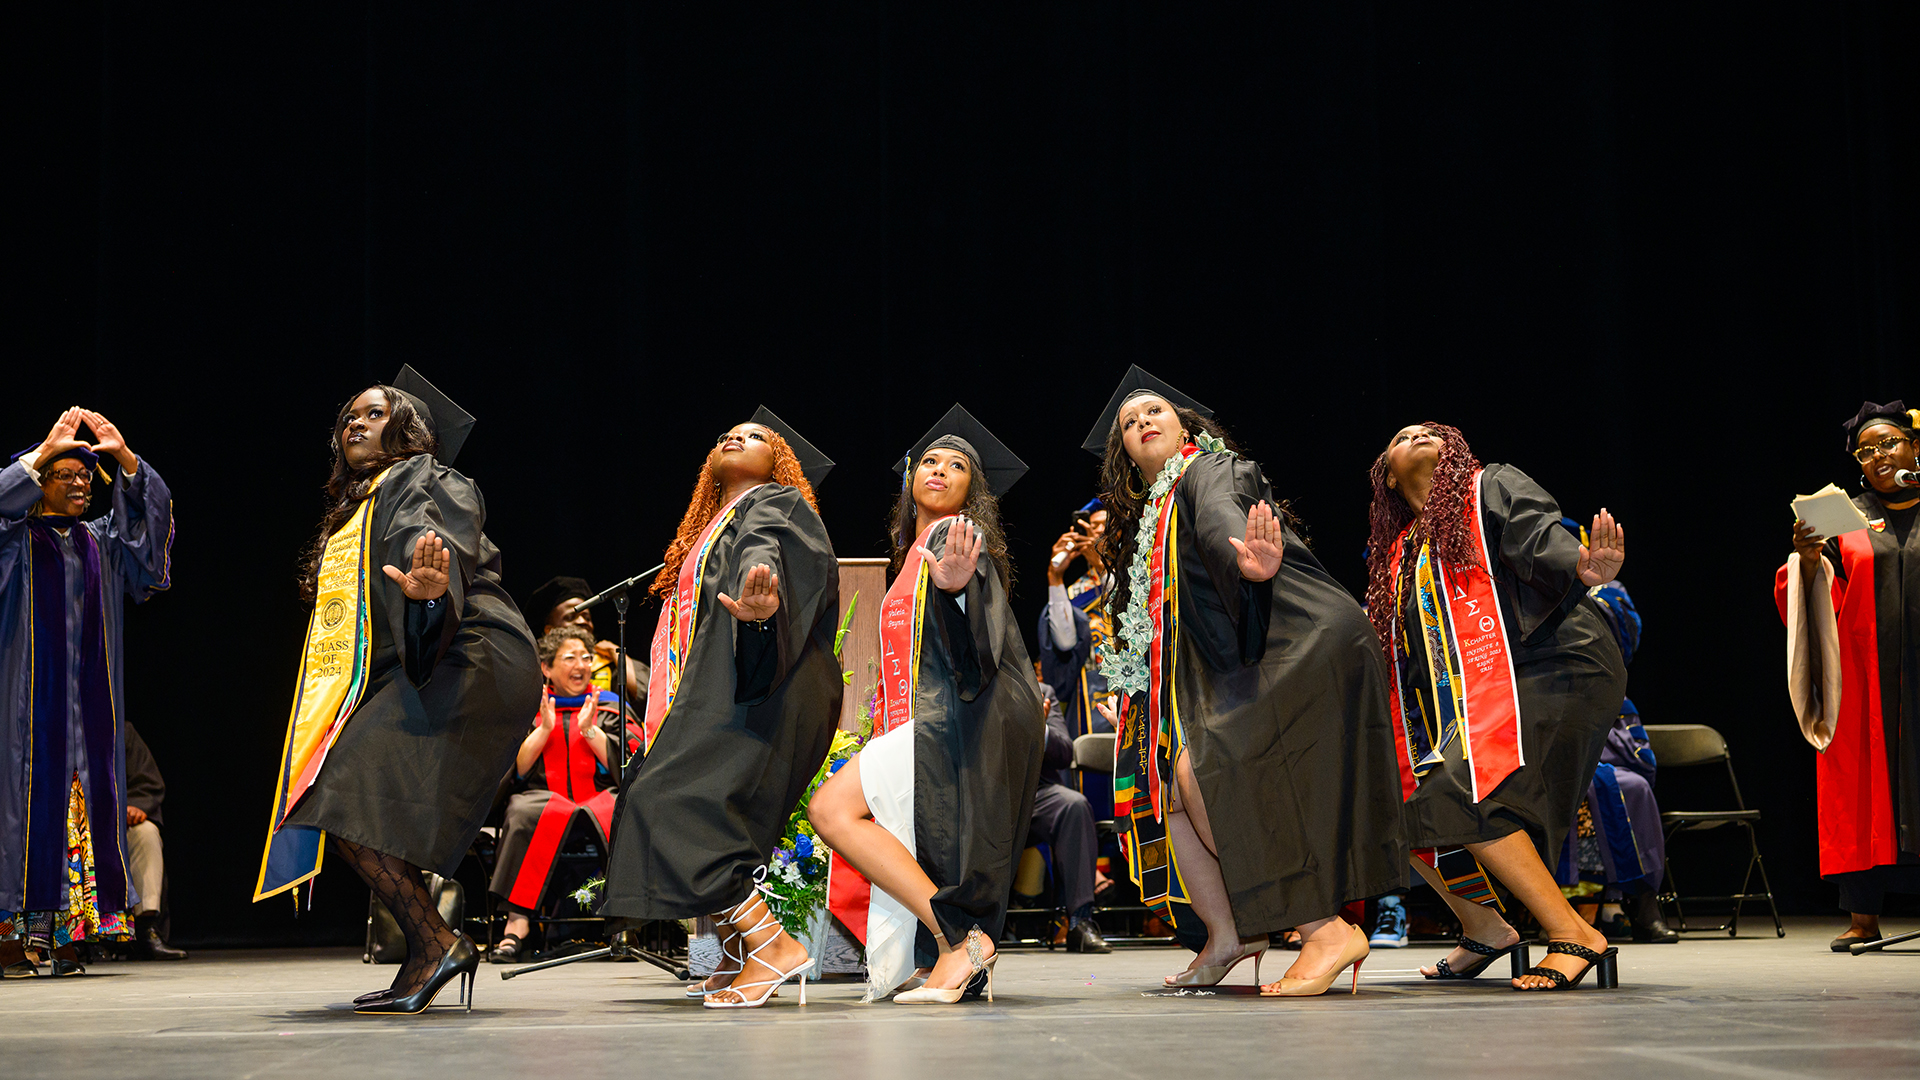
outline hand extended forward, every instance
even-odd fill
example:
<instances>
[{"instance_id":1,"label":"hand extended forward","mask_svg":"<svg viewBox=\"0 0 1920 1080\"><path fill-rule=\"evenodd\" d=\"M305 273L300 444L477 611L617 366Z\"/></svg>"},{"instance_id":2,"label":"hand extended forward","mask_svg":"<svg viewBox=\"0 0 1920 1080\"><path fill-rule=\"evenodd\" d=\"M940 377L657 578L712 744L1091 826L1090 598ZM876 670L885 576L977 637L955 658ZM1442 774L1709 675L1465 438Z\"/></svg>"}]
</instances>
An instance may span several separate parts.
<instances>
[{"instance_id":1,"label":"hand extended forward","mask_svg":"<svg viewBox=\"0 0 1920 1080\"><path fill-rule=\"evenodd\" d=\"M751 569L741 583L741 597L736 601L723 592L716 597L724 608L738 620L744 622L760 622L773 616L779 609L778 577L767 564L760 564Z\"/></svg>"},{"instance_id":2,"label":"hand extended forward","mask_svg":"<svg viewBox=\"0 0 1920 1080\"><path fill-rule=\"evenodd\" d=\"M408 599L423 601L439 598L447 592L449 581L450 553L446 550L444 542L430 529L415 541L410 570L404 573L390 564L383 566L384 573L400 586Z\"/></svg>"}]
</instances>

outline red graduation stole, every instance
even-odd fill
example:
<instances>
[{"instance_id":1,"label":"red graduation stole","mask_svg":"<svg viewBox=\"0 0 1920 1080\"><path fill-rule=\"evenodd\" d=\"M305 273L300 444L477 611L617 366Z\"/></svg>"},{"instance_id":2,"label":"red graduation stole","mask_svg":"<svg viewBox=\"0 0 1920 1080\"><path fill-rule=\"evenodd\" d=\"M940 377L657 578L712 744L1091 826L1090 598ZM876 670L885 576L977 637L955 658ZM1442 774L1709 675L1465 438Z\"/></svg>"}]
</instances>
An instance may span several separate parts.
<instances>
[{"instance_id":1,"label":"red graduation stole","mask_svg":"<svg viewBox=\"0 0 1920 1080\"><path fill-rule=\"evenodd\" d=\"M1460 721L1475 803L1486 797L1524 763L1520 735L1520 711L1510 645L1482 523L1481 471L1475 474L1473 496L1465 521L1480 559L1479 566L1464 568L1444 566L1436 551L1433 561L1447 597L1449 644L1460 659L1463 705ZM1404 799L1418 787L1406 725L1405 686L1398 676L1399 610L1396 602L1387 654L1390 671L1396 672L1394 692L1390 697ZM1390 557L1392 580L1400 581L1401 562L1410 525L1394 543Z\"/></svg>"},{"instance_id":2,"label":"red graduation stole","mask_svg":"<svg viewBox=\"0 0 1920 1080\"><path fill-rule=\"evenodd\" d=\"M932 522L914 542L884 600L880 612L881 714L874 718L873 736L883 735L912 719L913 692L917 679L922 633L922 615L929 568L918 549L929 545L934 529L952 519L952 515Z\"/></svg>"},{"instance_id":3,"label":"red graduation stole","mask_svg":"<svg viewBox=\"0 0 1920 1080\"><path fill-rule=\"evenodd\" d=\"M738 503L762 485L756 485L732 500L716 514L703 531L680 566L674 596L662 606L650 648L650 668L646 716L643 729L646 744L649 748L670 709L693 638L699 603L699 587L707 557L718 533L733 515Z\"/></svg>"}]
</instances>

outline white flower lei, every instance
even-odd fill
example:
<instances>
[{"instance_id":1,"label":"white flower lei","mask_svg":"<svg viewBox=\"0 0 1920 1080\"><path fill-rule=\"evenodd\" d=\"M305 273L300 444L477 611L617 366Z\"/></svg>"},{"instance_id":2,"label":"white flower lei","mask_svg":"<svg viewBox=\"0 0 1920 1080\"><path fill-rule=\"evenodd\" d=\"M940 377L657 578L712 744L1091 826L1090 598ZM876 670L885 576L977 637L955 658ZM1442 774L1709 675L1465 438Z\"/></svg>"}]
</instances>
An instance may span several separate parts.
<instances>
[{"instance_id":1,"label":"white flower lei","mask_svg":"<svg viewBox=\"0 0 1920 1080\"><path fill-rule=\"evenodd\" d=\"M1147 493L1147 500L1140 518L1141 525L1128 574L1129 592L1127 609L1121 614L1114 636L1102 649L1098 667L1111 691L1127 694L1148 690L1150 677L1147 653L1154 634L1149 605L1150 565L1154 541L1169 492L1195 456L1177 453L1169 457ZM1228 452L1224 442L1202 430L1195 435L1194 443L1206 452Z\"/></svg>"}]
</instances>

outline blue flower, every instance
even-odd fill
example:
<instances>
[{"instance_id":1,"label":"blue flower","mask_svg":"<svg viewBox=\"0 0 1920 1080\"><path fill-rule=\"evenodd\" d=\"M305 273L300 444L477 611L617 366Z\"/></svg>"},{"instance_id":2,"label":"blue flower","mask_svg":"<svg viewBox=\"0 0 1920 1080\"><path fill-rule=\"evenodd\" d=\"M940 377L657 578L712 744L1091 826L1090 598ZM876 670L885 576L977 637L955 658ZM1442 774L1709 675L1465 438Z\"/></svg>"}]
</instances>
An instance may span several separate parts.
<instances>
[{"instance_id":1,"label":"blue flower","mask_svg":"<svg viewBox=\"0 0 1920 1080\"><path fill-rule=\"evenodd\" d=\"M829 775L831 775L839 770L850 758L833 760L829 766Z\"/></svg>"},{"instance_id":2,"label":"blue flower","mask_svg":"<svg viewBox=\"0 0 1920 1080\"><path fill-rule=\"evenodd\" d=\"M813 843L811 837L803 833L795 837L795 848L798 854L802 859L811 858L813 854Z\"/></svg>"}]
</instances>

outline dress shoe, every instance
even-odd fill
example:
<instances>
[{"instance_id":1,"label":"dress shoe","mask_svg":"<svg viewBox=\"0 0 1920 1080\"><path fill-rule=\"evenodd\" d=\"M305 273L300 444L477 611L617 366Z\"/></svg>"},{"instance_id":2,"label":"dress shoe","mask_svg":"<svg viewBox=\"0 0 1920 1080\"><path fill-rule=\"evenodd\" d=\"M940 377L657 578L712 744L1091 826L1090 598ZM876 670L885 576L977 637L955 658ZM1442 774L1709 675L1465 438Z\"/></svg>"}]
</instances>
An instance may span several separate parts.
<instances>
[{"instance_id":1,"label":"dress shoe","mask_svg":"<svg viewBox=\"0 0 1920 1080\"><path fill-rule=\"evenodd\" d=\"M37 977L39 973L36 963L28 956L22 943L17 939L0 940L0 976L8 979Z\"/></svg>"},{"instance_id":2,"label":"dress shoe","mask_svg":"<svg viewBox=\"0 0 1920 1080\"><path fill-rule=\"evenodd\" d=\"M1066 932L1065 949L1071 953L1088 953L1103 954L1112 952L1112 946L1105 942L1093 920L1091 918L1075 920Z\"/></svg>"},{"instance_id":3,"label":"dress shoe","mask_svg":"<svg viewBox=\"0 0 1920 1080\"><path fill-rule=\"evenodd\" d=\"M187 952L169 946L159 935L157 927L159 919L157 911L137 914L134 937L129 957L138 960L171 961L187 959Z\"/></svg>"},{"instance_id":4,"label":"dress shoe","mask_svg":"<svg viewBox=\"0 0 1920 1080\"><path fill-rule=\"evenodd\" d=\"M1625 902L1631 927L1631 940L1635 943L1679 943L1680 934L1665 924L1660 906L1653 892L1647 891L1628 897Z\"/></svg>"},{"instance_id":5,"label":"dress shoe","mask_svg":"<svg viewBox=\"0 0 1920 1080\"><path fill-rule=\"evenodd\" d=\"M77 949L70 943L58 947L52 951L52 974L57 977L84 975L86 970L80 960Z\"/></svg>"}]
</instances>

